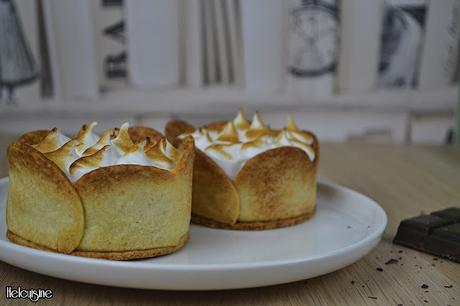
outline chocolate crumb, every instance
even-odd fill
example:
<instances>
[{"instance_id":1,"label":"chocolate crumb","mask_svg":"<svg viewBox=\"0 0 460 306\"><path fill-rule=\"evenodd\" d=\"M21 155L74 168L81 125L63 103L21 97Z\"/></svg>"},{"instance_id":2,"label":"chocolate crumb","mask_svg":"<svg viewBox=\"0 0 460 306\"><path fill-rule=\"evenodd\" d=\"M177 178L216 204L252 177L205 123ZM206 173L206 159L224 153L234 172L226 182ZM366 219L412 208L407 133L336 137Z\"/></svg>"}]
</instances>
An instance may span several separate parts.
<instances>
[{"instance_id":1,"label":"chocolate crumb","mask_svg":"<svg viewBox=\"0 0 460 306\"><path fill-rule=\"evenodd\" d=\"M397 304L397 306L403 306L403 304Z\"/></svg>"},{"instance_id":2,"label":"chocolate crumb","mask_svg":"<svg viewBox=\"0 0 460 306\"><path fill-rule=\"evenodd\" d=\"M436 261L439 259L436 257L434 257L433 260Z\"/></svg>"},{"instance_id":3,"label":"chocolate crumb","mask_svg":"<svg viewBox=\"0 0 460 306\"><path fill-rule=\"evenodd\" d=\"M434 266L432 267L435 267L435 264L434 263L430 265Z\"/></svg>"},{"instance_id":4,"label":"chocolate crumb","mask_svg":"<svg viewBox=\"0 0 460 306\"><path fill-rule=\"evenodd\" d=\"M446 285L443 287L448 288L452 288L454 286L452 285Z\"/></svg>"},{"instance_id":5,"label":"chocolate crumb","mask_svg":"<svg viewBox=\"0 0 460 306\"><path fill-rule=\"evenodd\" d=\"M378 297L372 296L368 296L368 298L376 300L377 298Z\"/></svg>"},{"instance_id":6,"label":"chocolate crumb","mask_svg":"<svg viewBox=\"0 0 460 306\"><path fill-rule=\"evenodd\" d=\"M428 303L428 301L426 300L422 300L426 303Z\"/></svg>"},{"instance_id":7,"label":"chocolate crumb","mask_svg":"<svg viewBox=\"0 0 460 306\"><path fill-rule=\"evenodd\" d=\"M379 267L377 267L376 270L380 272L383 272L383 269Z\"/></svg>"},{"instance_id":8,"label":"chocolate crumb","mask_svg":"<svg viewBox=\"0 0 460 306\"><path fill-rule=\"evenodd\" d=\"M390 253L393 253L392 249L391 251L390 249Z\"/></svg>"},{"instance_id":9,"label":"chocolate crumb","mask_svg":"<svg viewBox=\"0 0 460 306\"><path fill-rule=\"evenodd\" d=\"M385 265L394 264L398 263L398 260L396 259L391 258L391 259L386 262L385 261Z\"/></svg>"},{"instance_id":10,"label":"chocolate crumb","mask_svg":"<svg viewBox=\"0 0 460 306\"><path fill-rule=\"evenodd\" d=\"M402 257L398 257L398 260L402 260Z\"/></svg>"},{"instance_id":11,"label":"chocolate crumb","mask_svg":"<svg viewBox=\"0 0 460 306\"><path fill-rule=\"evenodd\" d=\"M365 288L365 285L362 285L362 288Z\"/></svg>"},{"instance_id":12,"label":"chocolate crumb","mask_svg":"<svg viewBox=\"0 0 460 306\"><path fill-rule=\"evenodd\" d=\"M422 284L421 287L421 288L426 289L430 287L426 284Z\"/></svg>"},{"instance_id":13,"label":"chocolate crumb","mask_svg":"<svg viewBox=\"0 0 460 306\"><path fill-rule=\"evenodd\" d=\"M427 293L430 291L428 290L423 291L426 293Z\"/></svg>"},{"instance_id":14,"label":"chocolate crumb","mask_svg":"<svg viewBox=\"0 0 460 306\"><path fill-rule=\"evenodd\" d=\"M351 282L352 286L355 282L353 279Z\"/></svg>"},{"instance_id":15,"label":"chocolate crumb","mask_svg":"<svg viewBox=\"0 0 460 306\"><path fill-rule=\"evenodd\" d=\"M403 250L398 250L398 253L403 253ZM401 303L401 305L402 305L402 304Z\"/></svg>"}]
</instances>

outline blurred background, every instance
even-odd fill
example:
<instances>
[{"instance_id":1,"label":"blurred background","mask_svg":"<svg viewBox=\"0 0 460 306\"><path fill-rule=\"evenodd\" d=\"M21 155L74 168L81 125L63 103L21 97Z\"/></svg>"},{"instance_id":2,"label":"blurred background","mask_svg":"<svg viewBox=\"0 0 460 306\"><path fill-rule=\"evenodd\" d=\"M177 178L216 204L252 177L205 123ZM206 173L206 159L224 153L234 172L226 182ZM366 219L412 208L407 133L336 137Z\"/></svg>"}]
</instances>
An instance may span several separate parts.
<instances>
[{"instance_id":1,"label":"blurred background","mask_svg":"<svg viewBox=\"0 0 460 306\"><path fill-rule=\"evenodd\" d=\"M168 119L181 117L198 125L213 120L233 117L240 106L244 107L248 116L258 109L268 124L275 127L284 125L288 113L293 115L300 127L315 131L321 141L336 142L354 141L399 144L445 144L454 142L457 124L460 20L460 0L120 0L0 0L0 136L13 139L26 131L57 126L67 133L75 133L84 122L99 121L98 131L125 123L149 125L161 131Z\"/></svg>"}]
</instances>

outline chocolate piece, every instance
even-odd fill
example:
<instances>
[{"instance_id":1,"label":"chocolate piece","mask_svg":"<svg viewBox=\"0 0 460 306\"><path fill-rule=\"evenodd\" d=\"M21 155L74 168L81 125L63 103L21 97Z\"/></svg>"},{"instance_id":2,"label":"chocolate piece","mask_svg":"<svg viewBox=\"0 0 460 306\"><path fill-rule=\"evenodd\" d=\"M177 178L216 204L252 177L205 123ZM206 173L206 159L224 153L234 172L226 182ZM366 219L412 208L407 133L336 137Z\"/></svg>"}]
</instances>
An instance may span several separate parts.
<instances>
[{"instance_id":1,"label":"chocolate piece","mask_svg":"<svg viewBox=\"0 0 460 306\"><path fill-rule=\"evenodd\" d=\"M451 207L451 208L444 209L439 211L432 212L431 215L434 215L440 217L444 219L450 220L454 222L459 223L460 221L460 208L455 207Z\"/></svg>"},{"instance_id":2,"label":"chocolate piece","mask_svg":"<svg viewBox=\"0 0 460 306\"><path fill-rule=\"evenodd\" d=\"M402 245L441 257L460 262L460 208L453 207L431 213L430 215L422 215L401 221L396 235L393 241L394 243Z\"/></svg>"}]
</instances>

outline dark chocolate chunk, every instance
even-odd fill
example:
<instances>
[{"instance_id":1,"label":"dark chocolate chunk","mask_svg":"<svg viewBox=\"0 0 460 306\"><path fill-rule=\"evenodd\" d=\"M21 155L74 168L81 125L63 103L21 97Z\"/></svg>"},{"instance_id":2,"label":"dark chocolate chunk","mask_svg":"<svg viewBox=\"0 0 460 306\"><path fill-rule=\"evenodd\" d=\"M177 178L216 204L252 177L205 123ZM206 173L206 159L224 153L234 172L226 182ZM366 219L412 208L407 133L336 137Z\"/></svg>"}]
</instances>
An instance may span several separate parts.
<instances>
[{"instance_id":1,"label":"dark chocolate chunk","mask_svg":"<svg viewBox=\"0 0 460 306\"><path fill-rule=\"evenodd\" d=\"M379 267L375 269L378 270L376 271L383 272L383 269Z\"/></svg>"},{"instance_id":2,"label":"dark chocolate chunk","mask_svg":"<svg viewBox=\"0 0 460 306\"><path fill-rule=\"evenodd\" d=\"M440 217L444 219L450 220L453 222L460 222L460 208L455 207L451 207L449 208L437 211L431 213L431 215L434 215Z\"/></svg>"},{"instance_id":3,"label":"dark chocolate chunk","mask_svg":"<svg viewBox=\"0 0 460 306\"><path fill-rule=\"evenodd\" d=\"M426 289L430 287L429 286L425 284L422 284L421 287L422 289Z\"/></svg>"},{"instance_id":4,"label":"dark chocolate chunk","mask_svg":"<svg viewBox=\"0 0 460 306\"><path fill-rule=\"evenodd\" d=\"M401 221L396 235L393 241L394 243L406 246L418 250L455 261L460 263L460 208L452 207L444 210L436 211L429 215L423 215L411 218Z\"/></svg>"},{"instance_id":5,"label":"dark chocolate chunk","mask_svg":"<svg viewBox=\"0 0 460 306\"><path fill-rule=\"evenodd\" d=\"M407 227L412 230L427 234L432 232L432 230L441 226L447 225L452 223L452 221L433 215L422 215L404 220L401 222L400 227Z\"/></svg>"},{"instance_id":6,"label":"dark chocolate chunk","mask_svg":"<svg viewBox=\"0 0 460 306\"><path fill-rule=\"evenodd\" d=\"M398 260L396 259L390 258L392 259L389 259L386 263L385 261L385 265L394 264L398 263Z\"/></svg>"}]
</instances>

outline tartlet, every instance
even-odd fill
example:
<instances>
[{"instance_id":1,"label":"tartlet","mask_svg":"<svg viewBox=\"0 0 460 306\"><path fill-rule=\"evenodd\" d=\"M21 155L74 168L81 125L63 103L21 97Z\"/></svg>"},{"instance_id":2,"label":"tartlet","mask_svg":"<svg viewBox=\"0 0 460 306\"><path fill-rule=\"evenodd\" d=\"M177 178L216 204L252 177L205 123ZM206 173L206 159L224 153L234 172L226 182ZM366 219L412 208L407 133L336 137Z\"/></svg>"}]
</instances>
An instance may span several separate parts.
<instances>
[{"instance_id":1,"label":"tartlet","mask_svg":"<svg viewBox=\"0 0 460 306\"><path fill-rule=\"evenodd\" d=\"M178 147L189 136L194 137L196 150L193 175L192 222L216 228L251 230L261 230L289 226L303 222L314 214L316 205L316 175L319 158L319 142L313 133L299 129L290 116L286 127L279 130L271 129L263 123L258 113L254 115L252 122L248 121L241 110L233 121L214 122L198 129L185 121L175 120L168 122L165 129L165 134L169 141Z\"/></svg>"},{"instance_id":2,"label":"tartlet","mask_svg":"<svg viewBox=\"0 0 460 306\"><path fill-rule=\"evenodd\" d=\"M56 129L35 131L25 134L8 148L9 180L7 210L7 236L13 242L34 248L81 256L119 260L153 257L172 253L184 245L188 239L191 208L192 174L194 154L194 139L188 138L176 149L156 130L144 127L130 127L126 123L119 129L109 129L99 137L92 132L95 123L83 126L75 138L69 139Z\"/></svg>"}]
</instances>

